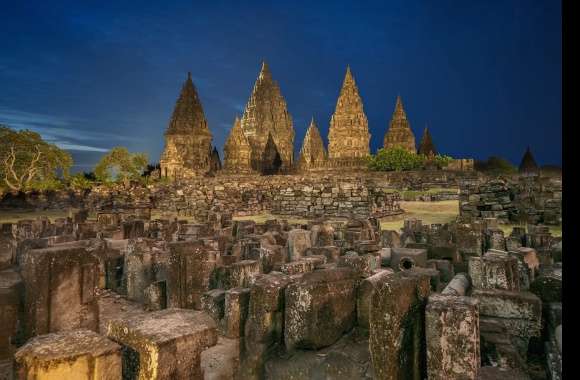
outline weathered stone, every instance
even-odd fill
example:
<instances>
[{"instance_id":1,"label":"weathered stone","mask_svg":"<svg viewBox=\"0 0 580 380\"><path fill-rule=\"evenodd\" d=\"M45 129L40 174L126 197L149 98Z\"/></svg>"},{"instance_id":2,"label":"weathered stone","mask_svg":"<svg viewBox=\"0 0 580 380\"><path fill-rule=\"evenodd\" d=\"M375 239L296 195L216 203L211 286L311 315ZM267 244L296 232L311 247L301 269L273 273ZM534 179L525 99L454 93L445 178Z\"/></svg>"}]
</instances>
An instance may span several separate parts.
<instances>
[{"instance_id":1,"label":"weathered stone","mask_svg":"<svg viewBox=\"0 0 580 380\"><path fill-rule=\"evenodd\" d=\"M310 231L306 230L298 229L294 229L288 232L288 238L287 242L288 256L289 261L294 261L298 260L304 256L307 249L312 247L310 235Z\"/></svg>"},{"instance_id":2,"label":"weathered stone","mask_svg":"<svg viewBox=\"0 0 580 380\"><path fill-rule=\"evenodd\" d=\"M479 302L474 298L459 296L430 295L428 302L425 315L427 357L427 371L429 379L475 379L480 365L479 314L478 306Z\"/></svg>"},{"instance_id":3,"label":"weathered stone","mask_svg":"<svg viewBox=\"0 0 580 380\"><path fill-rule=\"evenodd\" d=\"M441 293L442 295L457 296L464 296L467 292L470 287L470 282L466 274L460 273L456 275L446 286Z\"/></svg>"},{"instance_id":4,"label":"weathered stone","mask_svg":"<svg viewBox=\"0 0 580 380\"><path fill-rule=\"evenodd\" d=\"M381 269L375 274L366 278L360 282L360 285L357 290L357 322L358 326L366 330L369 330L369 322L371 310L371 302L373 293L377 284L382 281L385 277L394 274L393 270L385 268L386 269Z\"/></svg>"},{"instance_id":5,"label":"weathered stone","mask_svg":"<svg viewBox=\"0 0 580 380\"><path fill-rule=\"evenodd\" d=\"M367 118L364 112L362 100L349 66L347 69L345 77L337 102L334 114L332 114L328 136L329 143L328 150L328 154L331 165L335 167L350 166L363 166L365 157L370 153L369 147L370 137Z\"/></svg>"},{"instance_id":6,"label":"weathered stone","mask_svg":"<svg viewBox=\"0 0 580 380\"><path fill-rule=\"evenodd\" d=\"M514 290L520 290L518 266L518 262L516 258L508 255L507 252L495 251L489 251L482 257L470 257L468 265L469 267L469 272L474 288L479 289L495 289Z\"/></svg>"},{"instance_id":7,"label":"weathered stone","mask_svg":"<svg viewBox=\"0 0 580 380\"><path fill-rule=\"evenodd\" d=\"M238 116L236 116L233 128L232 128L224 146L224 169L226 172L245 173L252 173L252 148L242 129L240 120Z\"/></svg>"},{"instance_id":8,"label":"weathered stone","mask_svg":"<svg viewBox=\"0 0 580 380\"><path fill-rule=\"evenodd\" d=\"M169 245L170 249L170 253L167 288L168 292L168 306L172 307L193 308L200 311L201 305L200 298L203 293L209 290L210 283L215 270L216 260L216 252L209 249L200 242L174 242Z\"/></svg>"},{"instance_id":9,"label":"weathered stone","mask_svg":"<svg viewBox=\"0 0 580 380\"><path fill-rule=\"evenodd\" d=\"M390 266L396 271L406 270L411 269L415 267L423 267L423 268L427 266L427 249L401 248L391 248L391 257Z\"/></svg>"},{"instance_id":10,"label":"weathered stone","mask_svg":"<svg viewBox=\"0 0 580 380\"><path fill-rule=\"evenodd\" d=\"M26 337L80 328L85 328L96 331L98 324L98 308L95 296L95 289L98 283L98 261L79 242L63 246L54 246L49 248L28 250L24 255L21 269L21 273L25 287Z\"/></svg>"},{"instance_id":11,"label":"weathered stone","mask_svg":"<svg viewBox=\"0 0 580 380\"><path fill-rule=\"evenodd\" d=\"M144 289L144 294L145 300L144 305L148 311L154 311L161 310L167 308L167 290L166 281L157 281L152 283Z\"/></svg>"},{"instance_id":12,"label":"weathered stone","mask_svg":"<svg viewBox=\"0 0 580 380\"><path fill-rule=\"evenodd\" d=\"M168 127L165 133L165 147L160 162L161 173L162 177L176 178L189 177L206 174L210 170L212 147L212 135L208 127L200 100L191 78L191 73L188 73L188 77L182 88L180 95L177 101Z\"/></svg>"},{"instance_id":13,"label":"weathered stone","mask_svg":"<svg viewBox=\"0 0 580 380\"><path fill-rule=\"evenodd\" d=\"M347 268L338 268L334 270L321 270L305 274L300 280L288 285L285 294L285 308L284 337L286 348L290 350L298 348L318 349L330 345L338 340L344 333L352 328L356 320L356 272Z\"/></svg>"},{"instance_id":14,"label":"weathered stone","mask_svg":"<svg viewBox=\"0 0 580 380\"><path fill-rule=\"evenodd\" d=\"M291 116L288 112L286 102L281 93L278 83L272 79L272 75L266 62L262 62L262 67L244 111L241 121L241 127L252 148L252 169L261 170L263 166L262 155L270 135L280 156L282 170L288 170L293 166L294 140L295 134Z\"/></svg>"},{"instance_id":15,"label":"weathered stone","mask_svg":"<svg viewBox=\"0 0 580 380\"><path fill-rule=\"evenodd\" d=\"M300 153L300 157L298 163L298 168L303 171L314 170L324 168L327 163L327 154L318 128L313 117L305 135Z\"/></svg>"},{"instance_id":16,"label":"weathered stone","mask_svg":"<svg viewBox=\"0 0 580 380\"><path fill-rule=\"evenodd\" d=\"M132 317L110 321L107 327L107 336L123 346L123 377L145 379L202 379L203 375L200 364L200 356L202 351L216 344L218 339L217 328L212 318L204 312L179 309L168 309L145 314L140 314Z\"/></svg>"},{"instance_id":17,"label":"weathered stone","mask_svg":"<svg viewBox=\"0 0 580 380\"><path fill-rule=\"evenodd\" d=\"M415 143L415 138L408 121L403 106L402 101L400 96L397 96L395 109L387 131L384 137L384 143L383 147L386 149L397 147L402 148L412 153L416 153L417 149Z\"/></svg>"},{"instance_id":18,"label":"weathered stone","mask_svg":"<svg viewBox=\"0 0 580 380\"><path fill-rule=\"evenodd\" d=\"M120 379L122 374L121 353L121 346L110 340L89 330L80 329L60 332L35 337L18 350L15 356L17 368L18 379L70 379L89 380L93 379L114 380Z\"/></svg>"},{"instance_id":19,"label":"weathered stone","mask_svg":"<svg viewBox=\"0 0 580 380\"><path fill-rule=\"evenodd\" d=\"M424 326L423 317L427 298L430 292L429 277L416 273L412 270L407 270L382 278L375 286L371 301L370 328L370 350L376 379L420 379L426 376L426 363L423 354L422 341L424 334Z\"/></svg>"},{"instance_id":20,"label":"weathered stone","mask_svg":"<svg viewBox=\"0 0 580 380\"><path fill-rule=\"evenodd\" d=\"M0 360L11 359L13 352L13 344L16 343L16 337L18 330L19 320L21 316L21 301L23 294L23 285L21 277L15 270L9 269L0 271L0 326L3 326L0 329Z\"/></svg>"},{"instance_id":21,"label":"weathered stone","mask_svg":"<svg viewBox=\"0 0 580 380\"><path fill-rule=\"evenodd\" d=\"M239 338L244 336L244 329L247 318L250 295L250 289L246 288L235 288L226 291L225 296L224 325L225 323L224 331L225 329L224 335L229 338Z\"/></svg>"},{"instance_id":22,"label":"weathered stone","mask_svg":"<svg viewBox=\"0 0 580 380\"><path fill-rule=\"evenodd\" d=\"M372 255L359 255L355 252L351 251L340 257L338 263L338 267L349 267L355 270L359 277L365 278L371 276L374 270L375 270L381 266L380 259L379 257Z\"/></svg>"}]
</instances>

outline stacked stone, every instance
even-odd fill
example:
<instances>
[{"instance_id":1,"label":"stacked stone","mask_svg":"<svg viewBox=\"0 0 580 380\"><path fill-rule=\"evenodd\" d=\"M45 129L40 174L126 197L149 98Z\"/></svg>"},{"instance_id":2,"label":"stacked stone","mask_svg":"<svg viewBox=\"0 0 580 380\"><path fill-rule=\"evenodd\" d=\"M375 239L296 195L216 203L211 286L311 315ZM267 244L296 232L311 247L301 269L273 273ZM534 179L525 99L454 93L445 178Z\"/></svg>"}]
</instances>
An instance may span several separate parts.
<instances>
[{"instance_id":1,"label":"stacked stone","mask_svg":"<svg viewBox=\"0 0 580 380\"><path fill-rule=\"evenodd\" d=\"M345 78L339 95L334 113L331 118L330 127L328 137L329 143L328 150L329 164L334 167L341 167L364 166L364 158L370 154L369 141L370 143L370 135L368 127L368 121L363 108L363 104L353 76L349 67L347 67Z\"/></svg>"},{"instance_id":2,"label":"stacked stone","mask_svg":"<svg viewBox=\"0 0 580 380\"><path fill-rule=\"evenodd\" d=\"M270 133L281 160L281 170L286 171L293 167L294 139L295 134L291 116L288 112L286 102L281 93L278 83L272 79L272 75L266 62L263 62L260 72L241 119L241 127L252 149L252 166L253 170L259 170L264 166L263 159L264 152Z\"/></svg>"},{"instance_id":3,"label":"stacked stone","mask_svg":"<svg viewBox=\"0 0 580 380\"><path fill-rule=\"evenodd\" d=\"M300 153L300 158L298 164L298 168L302 171L307 171L325 168L327 163L327 155L320 132L313 118L312 119L310 125L306 133Z\"/></svg>"},{"instance_id":4,"label":"stacked stone","mask_svg":"<svg viewBox=\"0 0 580 380\"><path fill-rule=\"evenodd\" d=\"M384 148L387 149L397 147L402 148L412 153L416 153L417 150L415 142L415 138L404 110L402 101L400 96L398 96L396 102L395 109L387 131L384 137Z\"/></svg>"},{"instance_id":5,"label":"stacked stone","mask_svg":"<svg viewBox=\"0 0 580 380\"><path fill-rule=\"evenodd\" d=\"M200 100L191 78L191 73L188 73L188 77L182 88L167 129L165 133L165 147L160 161L161 173L163 177L174 178L187 178L205 174L211 170L212 140L212 135L208 127Z\"/></svg>"},{"instance_id":6,"label":"stacked stone","mask_svg":"<svg viewBox=\"0 0 580 380\"><path fill-rule=\"evenodd\" d=\"M554 225L561 224L562 206L562 179L546 178L535 176L522 176L511 180L495 179L489 180L482 183L464 182L460 184L460 215L467 217L484 218L490 217L499 219L505 222L523 222L533 224L543 223Z\"/></svg>"},{"instance_id":7,"label":"stacked stone","mask_svg":"<svg viewBox=\"0 0 580 380\"><path fill-rule=\"evenodd\" d=\"M252 154L252 149L241 127L241 122L238 116L236 116L233 128L232 128L224 146L224 171L240 174L243 173L252 173L252 168L251 162Z\"/></svg>"}]
</instances>

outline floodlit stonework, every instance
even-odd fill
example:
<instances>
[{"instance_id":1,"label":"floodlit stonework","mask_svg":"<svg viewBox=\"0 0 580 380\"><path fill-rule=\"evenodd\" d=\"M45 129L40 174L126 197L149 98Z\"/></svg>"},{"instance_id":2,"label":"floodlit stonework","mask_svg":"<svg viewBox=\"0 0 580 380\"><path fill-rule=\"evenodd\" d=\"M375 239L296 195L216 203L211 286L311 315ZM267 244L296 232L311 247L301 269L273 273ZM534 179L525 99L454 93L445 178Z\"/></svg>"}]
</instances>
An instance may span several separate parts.
<instances>
[{"instance_id":1,"label":"floodlit stonework","mask_svg":"<svg viewBox=\"0 0 580 380\"><path fill-rule=\"evenodd\" d=\"M236 115L236 119L224 146L224 169L226 172L239 173L247 173L252 172L251 160L252 156L252 148L241 127L241 123L240 118Z\"/></svg>"},{"instance_id":2,"label":"floodlit stonework","mask_svg":"<svg viewBox=\"0 0 580 380\"><path fill-rule=\"evenodd\" d=\"M400 95L398 96L396 102L394 113L390 122L388 131L385 135L383 145L385 149L396 147L401 147L412 153L416 153L417 151L415 143L415 138L406 115Z\"/></svg>"},{"instance_id":3,"label":"floodlit stonework","mask_svg":"<svg viewBox=\"0 0 580 380\"><path fill-rule=\"evenodd\" d=\"M314 118L312 118L310 125L306 133L300 152L300 156L298 165L299 169L304 171L320 169L326 167L327 161L327 154L321 135Z\"/></svg>"},{"instance_id":4,"label":"floodlit stonework","mask_svg":"<svg viewBox=\"0 0 580 380\"><path fill-rule=\"evenodd\" d=\"M335 111L331 118L328 138L329 142L328 151L328 156L330 161L330 165L337 167L346 166L363 166L364 158L370 154L369 144L371 135L368 128L368 121L363 108L363 103L349 66L347 68L343 84L336 105Z\"/></svg>"},{"instance_id":5,"label":"floodlit stonework","mask_svg":"<svg viewBox=\"0 0 580 380\"><path fill-rule=\"evenodd\" d=\"M252 169L261 171L263 154L270 133L282 160L281 171L288 170L292 167L294 160L293 156L294 138L295 134L292 122L292 118L287 109L286 101L282 95L278 83L273 78L267 63L263 61L261 69L241 119L241 127L252 149Z\"/></svg>"},{"instance_id":6,"label":"floodlit stonework","mask_svg":"<svg viewBox=\"0 0 580 380\"><path fill-rule=\"evenodd\" d=\"M165 133L165 147L160 162L162 176L172 178L184 178L203 175L211 170L212 140L212 135L208 127L201 102L192 81L191 73L188 73L188 77L182 88L167 129Z\"/></svg>"}]
</instances>

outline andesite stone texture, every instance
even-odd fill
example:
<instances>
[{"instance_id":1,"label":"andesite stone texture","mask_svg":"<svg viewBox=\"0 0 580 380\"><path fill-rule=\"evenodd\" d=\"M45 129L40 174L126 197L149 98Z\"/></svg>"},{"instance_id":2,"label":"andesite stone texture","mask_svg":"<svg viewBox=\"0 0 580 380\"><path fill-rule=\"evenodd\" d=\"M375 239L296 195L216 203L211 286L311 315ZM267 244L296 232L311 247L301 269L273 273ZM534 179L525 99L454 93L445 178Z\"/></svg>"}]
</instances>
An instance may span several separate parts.
<instances>
[{"instance_id":1,"label":"andesite stone texture","mask_svg":"<svg viewBox=\"0 0 580 380\"><path fill-rule=\"evenodd\" d=\"M328 150L328 155L331 166L339 167L346 166L364 166L364 158L370 154L369 142L371 137L368 127L368 121L363 108L363 104L353 76L349 67L347 67L345 78L339 95L334 113L331 118L328 136L329 143Z\"/></svg>"},{"instance_id":2,"label":"andesite stone texture","mask_svg":"<svg viewBox=\"0 0 580 380\"><path fill-rule=\"evenodd\" d=\"M293 166L294 140L295 134L291 116L288 112L286 102L281 93L278 83L274 81L267 63L262 61L262 67L244 111L241 121L241 127L252 149L252 169L261 170L264 151L270 134L280 156L282 170L288 170Z\"/></svg>"},{"instance_id":3,"label":"andesite stone texture","mask_svg":"<svg viewBox=\"0 0 580 380\"><path fill-rule=\"evenodd\" d=\"M395 109L389 125L389 128L385 135L383 147L386 149L397 147L402 148L412 153L416 153L417 149L415 143L415 138L404 110L402 101L400 96L398 96L396 102Z\"/></svg>"},{"instance_id":4,"label":"andesite stone texture","mask_svg":"<svg viewBox=\"0 0 580 380\"><path fill-rule=\"evenodd\" d=\"M211 170L212 140L212 135L208 127L200 100L191 78L191 73L188 73L188 77L182 88L181 92L176 104L168 127L165 133L165 147L160 160L161 176L172 178L185 178L205 174Z\"/></svg>"}]
</instances>

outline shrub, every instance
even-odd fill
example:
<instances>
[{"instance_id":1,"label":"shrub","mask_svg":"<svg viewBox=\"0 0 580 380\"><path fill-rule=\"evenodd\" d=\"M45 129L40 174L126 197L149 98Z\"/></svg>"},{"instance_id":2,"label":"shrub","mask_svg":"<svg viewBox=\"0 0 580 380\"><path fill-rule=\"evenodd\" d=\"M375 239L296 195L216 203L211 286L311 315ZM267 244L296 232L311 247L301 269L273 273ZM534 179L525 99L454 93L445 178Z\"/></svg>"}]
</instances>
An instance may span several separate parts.
<instances>
[{"instance_id":1,"label":"shrub","mask_svg":"<svg viewBox=\"0 0 580 380\"><path fill-rule=\"evenodd\" d=\"M371 155L368 160L368 167L373 170L380 171L395 171L412 170L421 168L425 161L425 156L416 154L399 147L385 149L383 148L379 149L376 155Z\"/></svg>"}]
</instances>

